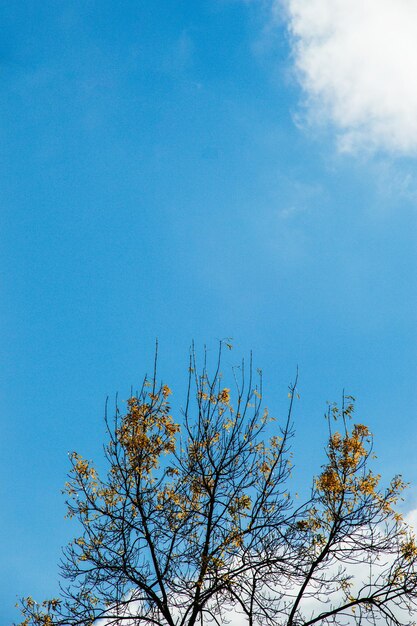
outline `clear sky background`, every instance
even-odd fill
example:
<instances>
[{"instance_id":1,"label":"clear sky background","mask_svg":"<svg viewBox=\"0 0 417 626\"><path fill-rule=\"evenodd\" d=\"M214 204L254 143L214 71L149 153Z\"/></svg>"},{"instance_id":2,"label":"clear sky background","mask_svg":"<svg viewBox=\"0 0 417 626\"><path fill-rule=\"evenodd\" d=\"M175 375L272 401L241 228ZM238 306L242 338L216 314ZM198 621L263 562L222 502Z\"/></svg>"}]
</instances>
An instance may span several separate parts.
<instances>
[{"instance_id":1,"label":"clear sky background","mask_svg":"<svg viewBox=\"0 0 417 626\"><path fill-rule=\"evenodd\" d=\"M253 348L255 365L263 368L267 404L277 417L286 409L286 388L299 364L301 397L296 410L298 480L308 479L320 466L326 433L323 415L327 400L339 400L344 389L358 398L358 416L375 432L379 467L387 478L399 471L413 483L404 506L409 511L417 506L417 380L417 7L406 0L336 0L241 1L221 0L83 0L9 0L0 2L1 349L0 622L7 625L20 617L14 607L17 596L32 595L41 599L56 592L60 549L77 531L65 517L62 489L68 467L67 451L76 450L88 457L99 456L104 434L102 419L105 396L124 398L152 364L155 337L160 341L160 371L181 405L190 341L215 351L219 338L234 337L234 350L227 354L227 363L235 364Z\"/></svg>"}]
</instances>

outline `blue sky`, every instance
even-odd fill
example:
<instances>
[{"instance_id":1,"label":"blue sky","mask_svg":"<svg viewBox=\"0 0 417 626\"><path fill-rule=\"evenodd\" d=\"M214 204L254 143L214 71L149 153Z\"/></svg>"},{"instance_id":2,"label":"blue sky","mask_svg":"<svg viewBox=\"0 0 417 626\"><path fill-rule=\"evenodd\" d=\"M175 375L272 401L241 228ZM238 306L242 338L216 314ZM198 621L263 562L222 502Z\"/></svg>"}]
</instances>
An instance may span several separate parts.
<instances>
[{"instance_id":1,"label":"blue sky","mask_svg":"<svg viewBox=\"0 0 417 626\"><path fill-rule=\"evenodd\" d=\"M409 3L371 2L366 16L356 11L348 24L343 0L332 13L327 0L285 3L214 0L90 1L24 1L0 2L1 288L1 437L0 618L5 625L19 618L13 607L17 596L32 594L40 598L55 593L60 549L77 532L65 518L62 489L68 467L67 452L75 449L89 458L100 455L104 431L102 421L105 396L124 398L152 364L155 337L160 339L160 373L182 399L190 340L215 352L219 338L234 337L234 349L226 358L232 365L253 348L256 365L263 368L268 407L278 416L286 409L286 387L299 365L301 398L296 416L299 481L319 469L326 433L323 415L327 400L338 400L344 388L358 398L358 413L375 433L380 466L387 478L400 471L413 483L405 507L417 507L416 415L417 297L417 135L413 120L417 99L412 81L414 57L392 45L384 58L375 54L355 72L365 43L378 53L381 31L374 32L376 10L382 31L395 19L412 43L417 17ZM398 85L386 80L380 65L402 71ZM354 18L364 27L352 46L350 32L358 32Z\"/></svg>"}]
</instances>

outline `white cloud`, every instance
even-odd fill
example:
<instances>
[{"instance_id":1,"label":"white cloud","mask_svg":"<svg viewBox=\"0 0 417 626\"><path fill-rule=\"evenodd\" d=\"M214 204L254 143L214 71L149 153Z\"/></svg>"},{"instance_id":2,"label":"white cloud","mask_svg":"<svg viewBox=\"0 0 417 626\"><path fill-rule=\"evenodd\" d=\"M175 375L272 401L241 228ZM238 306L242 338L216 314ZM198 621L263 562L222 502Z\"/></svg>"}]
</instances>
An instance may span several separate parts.
<instances>
[{"instance_id":1,"label":"white cloud","mask_svg":"<svg viewBox=\"0 0 417 626\"><path fill-rule=\"evenodd\" d=\"M307 121L331 124L336 131L341 151L376 150L405 155L417 154L417 0L275 0L275 10L282 15L283 7L287 17L296 72L305 94Z\"/></svg>"}]
</instances>

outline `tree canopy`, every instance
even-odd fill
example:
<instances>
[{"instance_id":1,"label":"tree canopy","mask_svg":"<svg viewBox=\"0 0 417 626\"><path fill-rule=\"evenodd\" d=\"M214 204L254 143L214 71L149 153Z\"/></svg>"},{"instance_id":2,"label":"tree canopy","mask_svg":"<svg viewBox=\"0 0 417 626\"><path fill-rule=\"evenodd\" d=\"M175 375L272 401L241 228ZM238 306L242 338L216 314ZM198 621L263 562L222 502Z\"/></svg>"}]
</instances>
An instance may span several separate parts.
<instances>
[{"instance_id":1,"label":"tree canopy","mask_svg":"<svg viewBox=\"0 0 417 626\"><path fill-rule=\"evenodd\" d=\"M331 405L326 414L329 430L326 462L315 477L306 478L312 489L303 503L291 496L291 440L294 434L292 413L297 391L297 380L289 387L288 412L283 420L275 420L263 405L262 373L254 375L252 365L233 369L228 386L222 373L222 343L216 366L211 374L205 362L199 370L192 352L189 368L188 389L182 414L175 418L170 405L171 387L158 381L156 370L128 400L124 412L117 405L113 419L106 417L108 439L105 450L108 473L98 472L93 463L74 453L70 455L72 467L65 489L68 497L68 517L77 519L81 533L66 547L61 565L61 596L38 603L28 596L21 601L22 626L56 626L127 625L190 626L206 624L227 624L233 615L249 626L296 626L382 623L395 626L411 623L417 600L417 547L413 533L395 508L406 484L399 475L384 486L380 476L372 471L373 439L366 425L354 422L354 398L344 397L341 406Z\"/></svg>"}]
</instances>

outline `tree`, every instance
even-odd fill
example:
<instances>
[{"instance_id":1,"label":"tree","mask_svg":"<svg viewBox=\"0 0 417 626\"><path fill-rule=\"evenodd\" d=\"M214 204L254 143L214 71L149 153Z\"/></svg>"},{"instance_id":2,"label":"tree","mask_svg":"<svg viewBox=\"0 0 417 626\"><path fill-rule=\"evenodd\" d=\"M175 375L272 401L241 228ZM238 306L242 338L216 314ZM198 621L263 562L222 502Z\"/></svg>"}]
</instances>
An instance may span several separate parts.
<instances>
[{"instance_id":1,"label":"tree","mask_svg":"<svg viewBox=\"0 0 417 626\"><path fill-rule=\"evenodd\" d=\"M188 392L181 420L175 421L170 408L171 388L157 382L156 365L153 376L144 380L141 390L129 399L124 414L117 406L113 422L105 416L109 440L105 450L109 472L101 478L94 465L76 453L71 454L72 467L66 488L69 517L78 519L82 533L64 551L62 596L38 604L30 597L22 599L23 626L153 625L164 626L192 626L210 623L227 624L231 614L241 613L241 624L276 626L348 624L409 624L417 601L417 548L413 533L394 508L405 486L399 475L382 489L379 476L371 472L372 436L365 424L350 424L354 409L352 397L345 397L340 408L332 404L326 415L329 427L326 463L313 481L309 498L301 505L290 497L292 417L297 381L289 387L289 410L279 427L262 406L262 378L259 372L255 383L251 367L233 369L234 388L224 386L221 370L221 343L215 373L210 377L206 363L198 374L193 352L190 359Z\"/></svg>"}]
</instances>

